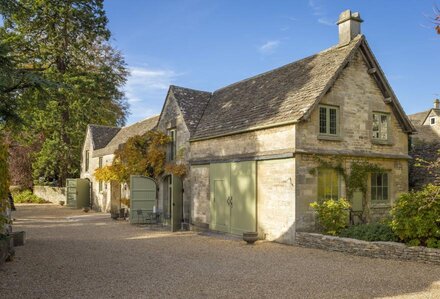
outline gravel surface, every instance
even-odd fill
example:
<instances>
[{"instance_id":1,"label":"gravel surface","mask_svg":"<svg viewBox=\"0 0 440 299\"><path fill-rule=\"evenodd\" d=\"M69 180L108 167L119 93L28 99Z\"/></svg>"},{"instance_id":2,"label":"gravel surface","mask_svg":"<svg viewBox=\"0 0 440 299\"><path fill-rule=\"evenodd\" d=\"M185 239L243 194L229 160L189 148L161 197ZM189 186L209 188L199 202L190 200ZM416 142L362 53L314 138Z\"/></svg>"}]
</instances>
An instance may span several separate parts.
<instances>
[{"instance_id":1,"label":"gravel surface","mask_svg":"<svg viewBox=\"0 0 440 299\"><path fill-rule=\"evenodd\" d=\"M0 269L0 298L150 298L154 297L191 298L221 297L226 298L273 297L306 298L371 298L375 297L408 298L440 298L440 267L426 264L367 258L260 241L252 247L237 239L213 234L199 234L191 232L170 233L161 229L130 225L123 221L112 221L108 214L89 213L49 204L41 205L19 205L16 214L15 230L25 230L27 234L26 246L16 248L16 257L14 261L6 264Z\"/></svg>"}]
</instances>

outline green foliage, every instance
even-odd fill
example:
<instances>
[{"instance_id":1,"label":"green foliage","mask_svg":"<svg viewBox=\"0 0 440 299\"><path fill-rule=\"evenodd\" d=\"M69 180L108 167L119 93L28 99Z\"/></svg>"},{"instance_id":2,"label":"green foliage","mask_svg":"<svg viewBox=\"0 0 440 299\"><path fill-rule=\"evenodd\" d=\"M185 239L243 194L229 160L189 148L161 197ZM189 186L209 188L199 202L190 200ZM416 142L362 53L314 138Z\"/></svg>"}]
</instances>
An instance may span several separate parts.
<instances>
[{"instance_id":1,"label":"green foliage","mask_svg":"<svg viewBox=\"0 0 440 299\"><path fill-rule=\"evenodd\" d=\"M14 193L13 195L15 204L16 203L34 203L38 204L47 203L49 202L33 194L30 190L26 190L18 193Z\"/></svg>"},{"instance_id":2,"label":"green foliage","mask_svg":"<svg viewBox=\"0 0 440 299\"><path fill-rule=\"evenodd\" d=\"M9 183L8 162L7 164L8 153L6 145L3 138L3 135L0 131L0 236L4 231L4 227L8 220L5 215L5 211L9 204L8 199Z\"/></svg>"},{"instance_id":3,"label":"green foliage","mask_svg":"<svg viewBox=\"0 0 440 299\"><path fill-rule=\"evenodd\" d=\"M396 201L394 206L391 211L392 219L391 226L394 231L401 240L413 246L424 245L433 245L435 239L437 243L440 239L440 186L428 185L418 192L411 192L402 194Z\"/></svg>"},{"instance_id":4,"label":"green foliage","mask_svg":"<svg viewBox=\"0 0 440 299\"><path fill-rule=\"evenodd\" d=\"M149 131L142 135L137 135L130 138L127 141L121 148L115 151L115 157L111 166L107 166L96 170L94 174L97 179L105 181L114 180L121 182L128 182L131 175L143 175L157 178L164 172L166 156L166 146L170 141L170 137L158 131Z\"/></svg>"},{"instance_id":5,"label":"green foliage","mask_svg":"<svg viewBox=\"0 0 440 299\"><path fill-rule=\"evenodd\" d=\"M398 239L389 225L385 224L377 223L372 223L368 224L363 224L351 226L347 228L340 231L339 236L342 237L352 238L367 241L398 241Z\"/></svg>"},{"instance_id":6,"label":"green foliage","mask_svg":"<svg viewBox=\"0 0 440 299\"><path fill-rule=\"evenodd\" d=\"M0 39L9 45L17 68L37 72L44 82L50 82L37 88L27 89L14 95L21 101L18 113L23 122L13 140L28 145L38 144L38 148L33 156L33 174L35 179L42 177L46 181L57 180L59 184L64 184L66 177L79 175L81 148L88 123L96 123L104 125L123 125L127 109L127 103L121 90L128 74L124 60L120 53L111 47L109 40L110 36L102 0L79 0L63 1L41 0L10 0L0 2L0 12L3 18L3 28L0 28Z\"/></svg>"},{"instance_id":7,"label":"green foliage","mask_svg":"<svg viewBox=\"0 0 440 299\"><path fill-rule=\"evenodd\" d=\"M316 210L319 224L324 229L325 233L332 235L336 235L339 231L347 226L349 218L348 210L350 206L349 202L346 199L342 198L337 200L330 199L321 203L315 202L310 204L311 207Z\"/></svg>"},{"instance_id":8,"label":"green foliage","mask_svg":"<svg viewBox=\"0 0 440 299\"><path fill-rule=\"evenodd\" d=\"M343 179L345 183L346 190L346 194L350 199L355 191L359 190L362 194L362 203L363 207L362 220L365 224L371 221L370 212L370 204L367 197L368 185L368 178L371 173L383 172L385 169L375 164L362 160L353 160L338 156L330 156L326 158L322 158L318 156L314 156L316 162L318 163L318 167L311 169L310 173L315 174L321 168L335 169ZM350 168L346 166L350 164Z\"/></svg>"}]
</instances>

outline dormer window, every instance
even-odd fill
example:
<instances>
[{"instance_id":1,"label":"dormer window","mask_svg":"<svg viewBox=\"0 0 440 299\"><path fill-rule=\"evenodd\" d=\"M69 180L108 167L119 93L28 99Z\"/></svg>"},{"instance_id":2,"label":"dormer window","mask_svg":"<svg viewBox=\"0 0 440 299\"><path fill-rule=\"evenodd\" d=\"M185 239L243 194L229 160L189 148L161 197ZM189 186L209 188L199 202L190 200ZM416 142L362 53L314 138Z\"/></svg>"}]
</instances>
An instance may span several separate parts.
<instances>
[{"instance_id":1,"label":"dormer window","mask_svg":"<svg viewBox=\"0 0 440 299\"><path fill-rule=\"evenodd\" d=\"M430 125L435 125L436 123L436 118L435 117L431 117L430 120Z\"/></svg>"}]
</instances>

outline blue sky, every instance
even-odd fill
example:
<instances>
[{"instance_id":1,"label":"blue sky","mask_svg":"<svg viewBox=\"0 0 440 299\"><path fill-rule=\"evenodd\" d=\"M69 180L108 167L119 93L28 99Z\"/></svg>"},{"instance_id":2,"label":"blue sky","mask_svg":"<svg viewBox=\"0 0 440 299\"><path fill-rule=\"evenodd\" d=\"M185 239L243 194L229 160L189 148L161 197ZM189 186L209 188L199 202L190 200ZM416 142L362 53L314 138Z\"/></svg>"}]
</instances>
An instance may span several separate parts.
<instances>
[{"instance_id":1,"label":"blue sky","mask_svg":"<svg viewBox=\"0 0 440 299\"><path fill-rule=\"evenodd\" d=\"M152 1L130 0L106 0L105 5L113 38L112 43L122 52L131 71L131 75L125 88L132 111L126 123L130 124L160 112L169 85L173 84L201 90L212 91L232 83L316 53L337 43L338 37L336 21L343 10L359 11L363 19L362 30L406 112L410 114L431 108L433 99L440 96L439 72L440 68L440 36L435 34L432 18L434 14L434 6L440 2L435 0L385 0L302 0L294 1L206 0Z\"/></svg>"}]
</instances>

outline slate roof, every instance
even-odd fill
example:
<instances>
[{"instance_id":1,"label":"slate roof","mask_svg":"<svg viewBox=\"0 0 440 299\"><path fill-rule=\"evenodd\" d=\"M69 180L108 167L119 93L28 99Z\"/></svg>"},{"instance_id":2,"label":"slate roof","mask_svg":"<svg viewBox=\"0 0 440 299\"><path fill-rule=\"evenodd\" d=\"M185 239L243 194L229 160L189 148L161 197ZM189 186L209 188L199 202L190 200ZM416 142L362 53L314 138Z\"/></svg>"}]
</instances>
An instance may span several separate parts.
<instances>
[{"instance_id":1,"label":"slate roof","mask_svg":"<svg viewBox=\"0 0 440 299\"><path fill-rule=\"evenodd\" d=\"M115 135L119 132L120 128L100 125L90 124L89 127L91 135L91 138L94 150L100 149L106 146Z\"/></svg>"},{"instance_id":2,"label":"slate roof","mask_svg":"<svg viewBox=\"0 0 440 299\"><path fill-rule=\"evenodd\" d=\"M334 81L337 75L365 37L360 35L351 42L345 46L335 46L319 53L254 77L236 83L215 91L198 126L193 139L224 135L244 130L249 130L260 127L274 125L281 123L299 121L314 105L316 101Z\"/></svg>"},{"instance_id":3,"label":"slate roof","mask_svg":"<svg viewBox=\"0 0 440 299\"><path fill-rule=\"evenodd\" d=\"M185 122L191 135L194 133L199 122L211 97L212 93L210 92L202 91L171 85L170 89L173 94L182 113Z\"/></svg>"},{"instance_id":4,"label":"slate roof","mask_svg":"<svg viewBox=\"0 0 440 299\"><path fill-rule=\"evenodd\" d=\"M93 155L94 157L108 155L113 154L116 149L118 149L119 145L124 144L131 137L137 135L141 135L145 133L150 130L154 129L156 127L159 117L158 115L146 119L129 126L118 128L119 130L116 135L115 133L112 138L106 146L94 152Z\"/></svg>"},{"instance_id":5,"label":"slate roof","mask_svg":"<svg viewBox=\"0 0 440 299\"><path fill-rule=\"evenodd\" d=\"M414 114L408 115L408 117L415 126L421 126L428 115L431 111L433 109L429 109L429 110L421 112L416 113Z\"/></svg>"}]
</instances>

